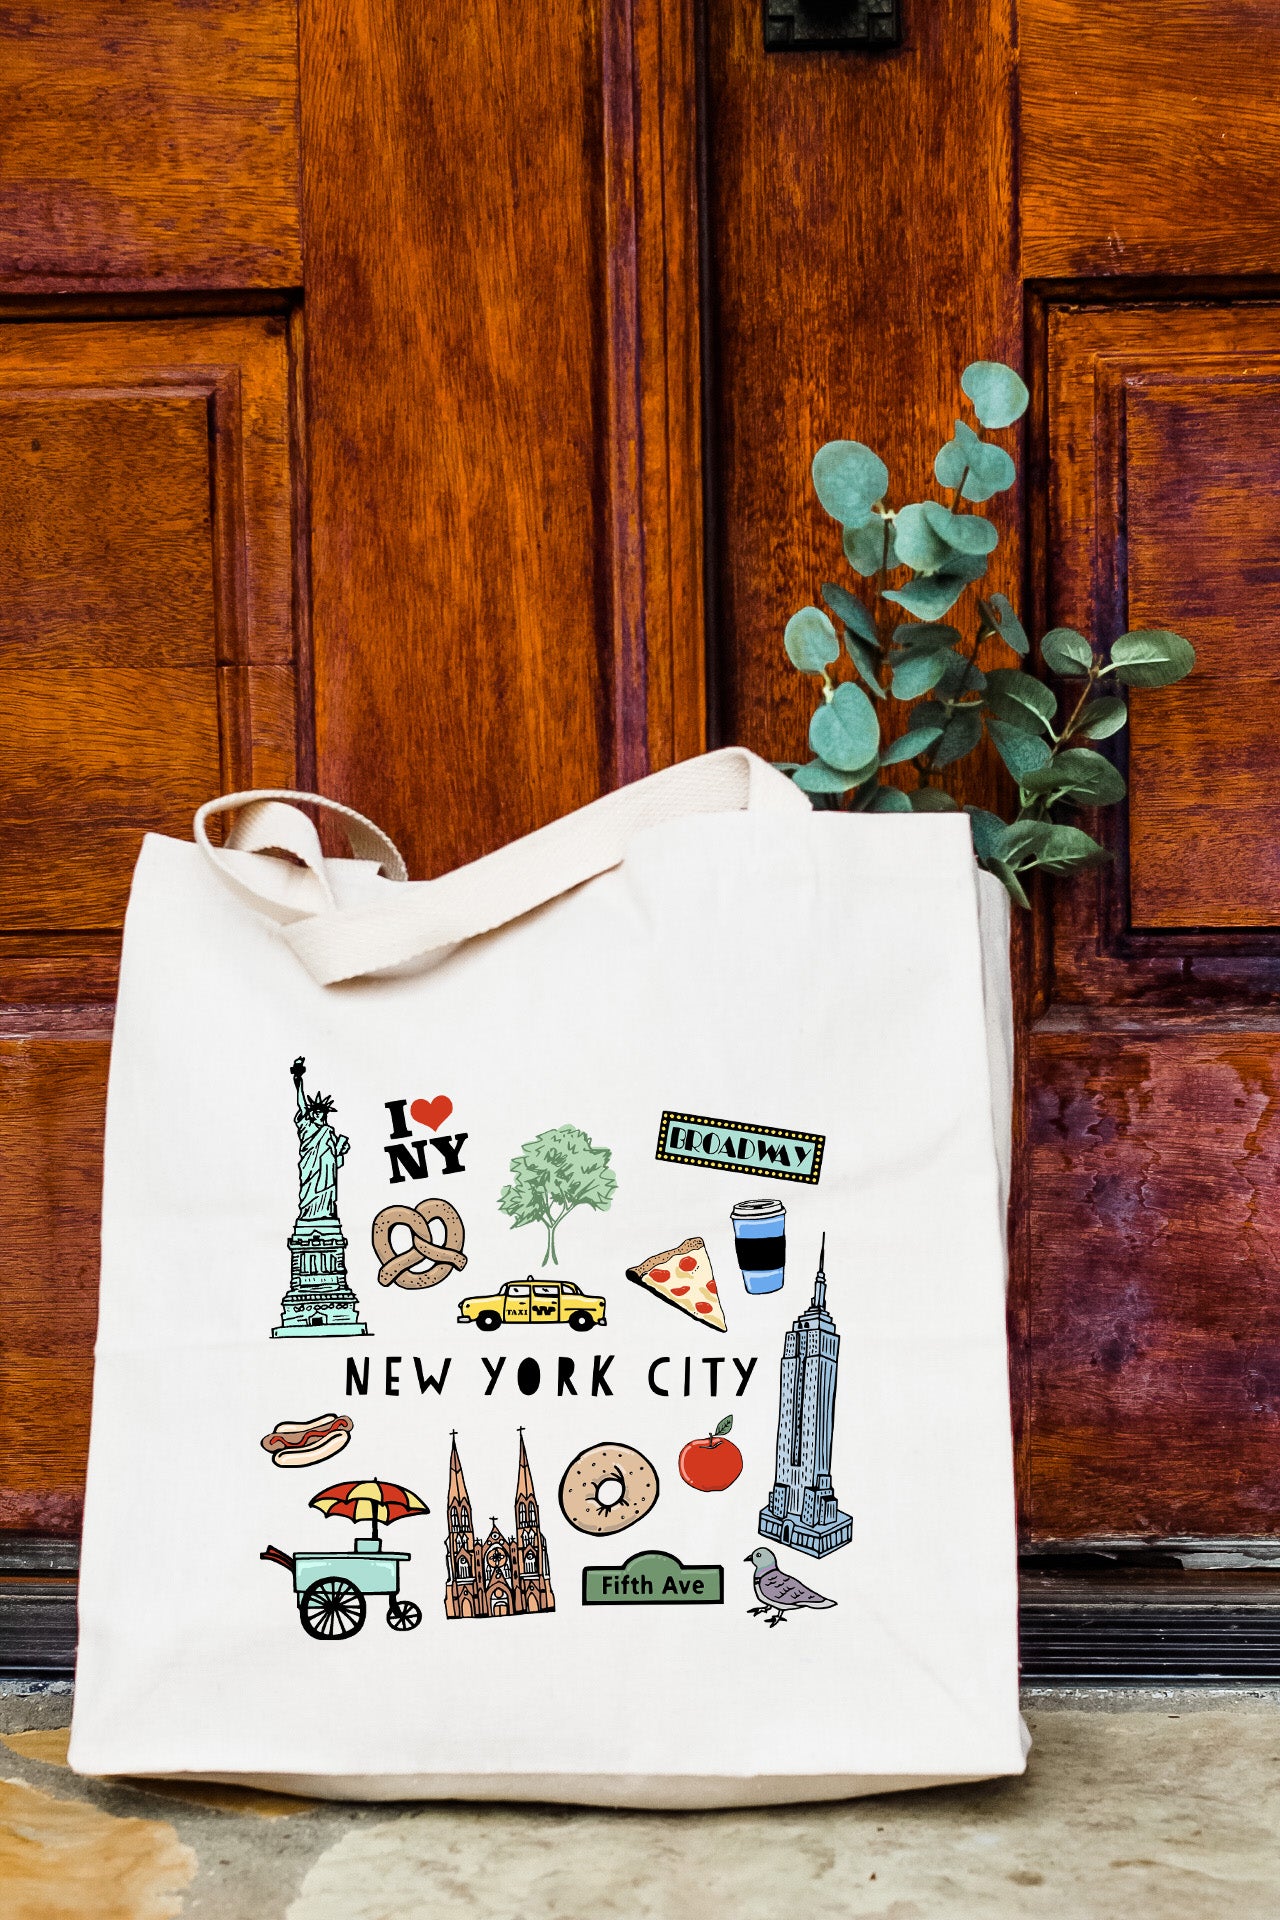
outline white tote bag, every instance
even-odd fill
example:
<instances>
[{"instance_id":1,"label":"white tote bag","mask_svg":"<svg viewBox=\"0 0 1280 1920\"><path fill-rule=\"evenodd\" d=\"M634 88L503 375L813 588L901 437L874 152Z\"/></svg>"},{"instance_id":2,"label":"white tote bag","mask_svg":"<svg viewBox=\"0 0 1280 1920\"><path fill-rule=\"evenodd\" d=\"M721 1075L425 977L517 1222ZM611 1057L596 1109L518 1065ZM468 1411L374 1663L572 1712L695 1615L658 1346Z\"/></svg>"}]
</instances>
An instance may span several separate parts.
<instances>
[{"instance_id":1,"label":"white tote bag","mask_svg":"<svg viewBox=\"0 0 1280 1920\"><path fill-rule=\"evenodd\" d=\"M1005 896L974 864L966 818L816 814L790 783L745 752L728 749L645 780L441 880L412 885L386 837L343 809L356 859L323 861L312 823L282 795L232 797L197 815L197 845L147 838L129 905L109 1089L101 1294L71 1762L81 1773L202 1777L340 1797L512 1799L684 1808L820 1799L1020 1772L1013 1504L1004 1314L1010 1044ZM241 808L226 849L209 846L205 815Z\"/></svg>"}]
</instances>

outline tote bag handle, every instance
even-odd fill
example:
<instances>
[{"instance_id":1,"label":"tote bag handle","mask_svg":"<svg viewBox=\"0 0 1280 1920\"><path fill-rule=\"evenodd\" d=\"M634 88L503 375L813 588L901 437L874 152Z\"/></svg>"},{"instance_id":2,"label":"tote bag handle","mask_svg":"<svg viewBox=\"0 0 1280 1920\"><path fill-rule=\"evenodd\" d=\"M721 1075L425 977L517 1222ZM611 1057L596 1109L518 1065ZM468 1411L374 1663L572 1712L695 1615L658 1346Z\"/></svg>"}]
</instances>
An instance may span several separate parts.
<instances>
[{"instance_id":1,"label":"tote bag handle","mask_svg":"<svg viewBox=\"0 0 1280 1920\"><path fill-rule=\"evenodd\" d=\"M429 882L390 891L374 905L344 909L335 904L314 826L298 808L283 802L305 801L337 815L357 857L374 859L393 881L407 878L403 860L389 838L361 815L323 797L277 791L228 795L202 806L195 816L194 837L223 879L242 899L281 924L283 936L315 980L326 986L401 967L511 921L622 863L632 837L650 827L689 816L746 810L809 815L810 803L791 781L744 748L721 749L625 786L485 857ZM271 850L289 852L304 865L282 901L278 871L271 886L255 884L252 863L232 856ZM213 815L244 809L223 851L211 845L206 825Z\"/></svg>"}]
</instances>

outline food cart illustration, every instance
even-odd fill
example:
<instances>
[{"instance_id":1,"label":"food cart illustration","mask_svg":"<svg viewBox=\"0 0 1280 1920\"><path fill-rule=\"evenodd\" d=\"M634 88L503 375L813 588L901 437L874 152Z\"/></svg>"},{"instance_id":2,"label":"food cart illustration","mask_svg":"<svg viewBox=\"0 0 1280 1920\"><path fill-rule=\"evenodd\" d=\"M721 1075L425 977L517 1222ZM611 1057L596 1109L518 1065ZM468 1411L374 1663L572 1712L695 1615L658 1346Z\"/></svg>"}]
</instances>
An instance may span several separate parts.
<instances>
[{"instance_id":1,"label":"food cart illustration","mask_svg":"<svg viewBox=\"0 0 1280 1920\"><path fill-rule=\"evenodd\" d=\"M366 1596L387 1596L387 1624L396 1631L412 1630L422 1622L421 1607L399 1596L399 1570L410 1554L386 1550L377 1529L402 1519L425 1514L430 1510L414 1492L395 1483L371 1480L337 1484L316 1495L309 1504L326 1516L371 1523L371 1535L357 1538L352 1552L300 1552L291 1555L271 1545L259 1557L285 1567L293 1577L301 1624L309 1636L322 1640L342 1640L357 1634L366 1621Z\"/></svg>"}]
</instances>

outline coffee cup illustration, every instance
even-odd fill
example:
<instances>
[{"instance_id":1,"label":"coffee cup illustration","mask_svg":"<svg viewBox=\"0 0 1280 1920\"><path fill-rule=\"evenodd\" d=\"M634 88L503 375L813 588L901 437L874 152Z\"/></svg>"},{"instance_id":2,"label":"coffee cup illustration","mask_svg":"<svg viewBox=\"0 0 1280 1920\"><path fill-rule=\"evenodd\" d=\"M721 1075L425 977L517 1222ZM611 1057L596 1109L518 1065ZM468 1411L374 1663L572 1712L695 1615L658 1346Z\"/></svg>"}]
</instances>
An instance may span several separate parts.
<instances>
[{"instance_id":1,"label":"coffee cup illustration","mask_svg":"<svg viewBox=\"0 0 1280 1920\"><path fill-rule=\"evenodd\" d=\"M784 1204L773 1198L745 1200L734 1205L731 1214L738 1263L747 1292L751 1294L767 1294L783 1288L785 1274L786 1240L786 1219Z\"/></svg>"}]
</instances>

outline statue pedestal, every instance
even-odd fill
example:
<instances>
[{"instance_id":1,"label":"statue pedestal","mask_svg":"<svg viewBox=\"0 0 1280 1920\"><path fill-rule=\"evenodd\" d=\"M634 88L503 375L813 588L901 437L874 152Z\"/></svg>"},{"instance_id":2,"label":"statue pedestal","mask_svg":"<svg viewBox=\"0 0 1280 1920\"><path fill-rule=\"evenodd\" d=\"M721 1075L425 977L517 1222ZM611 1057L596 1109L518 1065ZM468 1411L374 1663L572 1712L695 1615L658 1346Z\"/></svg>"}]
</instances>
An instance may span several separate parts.
<instances>
[{"instance_id":1,"label":"statue pedestal","mask_svg":"<svg viewBox=\"0 0 1280 1920\"><path fill-rule=\"evenodd\" d=\"M298 1221L288 1243L291 1254L291 1284L282 1301L281 1324L272 1329L272 1338L361 1336L369 1333L360 1316L359 1302L347 1282L344 1253L347 1244L338 1221Z\"/></svg>"}]
</instances>

